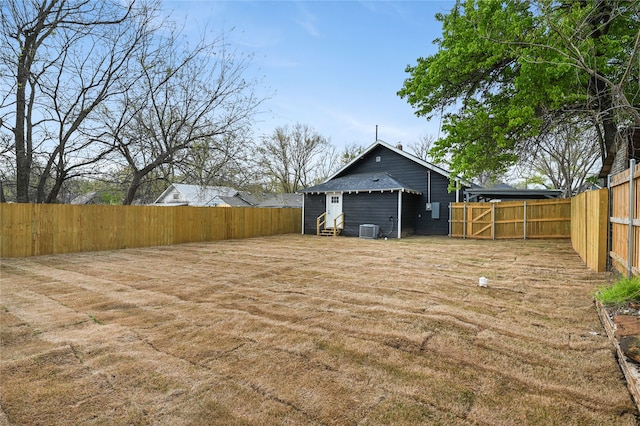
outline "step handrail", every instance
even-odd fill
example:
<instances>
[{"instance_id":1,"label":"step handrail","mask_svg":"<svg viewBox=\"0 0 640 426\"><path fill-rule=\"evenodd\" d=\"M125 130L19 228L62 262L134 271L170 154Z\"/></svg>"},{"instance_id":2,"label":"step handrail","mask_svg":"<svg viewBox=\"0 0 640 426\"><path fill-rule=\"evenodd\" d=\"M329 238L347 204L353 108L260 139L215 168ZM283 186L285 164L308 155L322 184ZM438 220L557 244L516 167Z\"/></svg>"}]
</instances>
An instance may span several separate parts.
<instances>
[{"instance_id":1,"label":"step handrail","mask_svg":"<svg viewBox=\"0 0 640 426\"><path fill-rule=\"evenodd\" d=\"M323 225L327 224L326 223L326 211L319 216L317 218L317 235L320 235Z\"/></svg>"},{"instance_id":2,"label":"step handrail","mask_svg":"<svg viewBox=\"0 0 640 426\"><path fill-rule=\"evenodd\" d=\"M333 236L337 236L340 232L344 225L344 213L342 213L333 219L333 227L331 231ZM326 220L327 213L325 212L318 216L316 221L317 229L317 235L321 235L322 230L326 229L326 225L327 219Z\"/></svg>"},{"instance_id":3,"label":"step handrail","mask_svg":"<svg viewBox=\"0 0 640 426\"><path fill-rule=\"evenodd\" d=\"M334 237L338 235L338 229L342 229L344 225L344 213L339 214L334 220L333 235Z\"/></svg>"}]
</instances>

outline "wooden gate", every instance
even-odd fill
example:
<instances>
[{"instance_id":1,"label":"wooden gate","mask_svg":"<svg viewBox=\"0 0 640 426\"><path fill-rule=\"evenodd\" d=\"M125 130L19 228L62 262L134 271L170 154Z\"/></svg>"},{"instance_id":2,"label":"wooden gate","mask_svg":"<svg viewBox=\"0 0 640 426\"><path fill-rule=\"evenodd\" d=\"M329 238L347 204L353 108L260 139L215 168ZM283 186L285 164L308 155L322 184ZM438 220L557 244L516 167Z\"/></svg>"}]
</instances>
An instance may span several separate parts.
<instances>
[{"instance_id":1,"label":"wooden gate","mask_svg":"<svg viewBox=\"0 0 640 426\"><path fill-rule=\"evenodd\" d=\"M532 200L522 201L450 203L450 237L485 239L518 238L571 238L571 199L553 199L551 200Z\"/></svg>"},{"instance_id":2,"label":"wooden gate","mask_svg":"<svg viewBox=\"0 0 640 426\"><path fill-rule=\"evenodd\" d=\"M489 205L482 203L475 205L467 204L466 236L470 238L494 238L494 230L495 202Z\"/></svg>"}]
</instances>

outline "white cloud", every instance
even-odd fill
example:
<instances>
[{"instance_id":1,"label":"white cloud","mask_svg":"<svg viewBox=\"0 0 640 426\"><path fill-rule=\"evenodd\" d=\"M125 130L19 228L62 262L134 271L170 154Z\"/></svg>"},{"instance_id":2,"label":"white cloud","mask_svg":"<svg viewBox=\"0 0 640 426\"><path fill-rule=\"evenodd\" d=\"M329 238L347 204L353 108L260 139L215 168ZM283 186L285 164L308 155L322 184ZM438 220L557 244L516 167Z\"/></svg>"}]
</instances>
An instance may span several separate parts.
<instances>
[{"instance_id":1,"label":"white cloud","mask_svg":"<svg viewBox=\"0 0 640 426\"><path fill-rule=\"evenodd\" d=\"M302 17L294 20L295 22L301 26L307 33L313 37L318 38L322 35L318 28L316 24L318 20L316 16L310 12L308 10L302 3L298 2L297 4L298 10L301 13Z\"/></svg>"}]
</instances>

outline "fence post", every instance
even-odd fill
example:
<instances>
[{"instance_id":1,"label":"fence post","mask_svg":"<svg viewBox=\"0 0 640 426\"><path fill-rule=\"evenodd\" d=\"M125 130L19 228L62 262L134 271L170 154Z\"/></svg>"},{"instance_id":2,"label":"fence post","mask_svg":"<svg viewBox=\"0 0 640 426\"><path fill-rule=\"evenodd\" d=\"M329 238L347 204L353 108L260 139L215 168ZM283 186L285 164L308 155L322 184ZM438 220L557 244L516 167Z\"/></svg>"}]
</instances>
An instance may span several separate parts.
<instances>
[{"instance_id":1,"label":"fence post","mask_svg":"<svg viewBox=\"0 0 640 426\"><path fill-rule=\"evenodd\" d=\"M634 244L633 237L633 221L634 215L635 193L634 183L635 167L635 159L630 159L629 178L629 210L628 235L627 274L628 278L632 278L633 258L633 248Z\"/></svg>"},{"instance_id":2,"label":"fence post","mask_svg":"<svg viewBox=\"0 0 640 426\"><path fill-rule=\"evenodd\" d=\"M608 200L607 211L607 239L606 246L607 244L606 252L607 254L606 259L606 270L613 270L613 261L611 255L613 248L613 226L612 222L613 212L613 192L611 182L612 177L610 173L607 177L607 196Z\"/></svg>"},{"instance_id":3,"label":"fence post","mask_svg":"<svg viewBox=\"0 0 640 426\"><path fill-rule=\"evenodd\" d=\"M523 239L526 240L527 238L527 203L525 200L523 203L524 214L523 227Z\"/></svg>"},{"instance_id":4,"label":"fence post","mask_svg":"<svg viewBox=\"0 0 640 426\"><path fill-rule=\"evenodd\" d=\"M492 239L495 240L495 224L496 226L495 217L495 208L496 204L494 203L492 203L492 213L491 217L492 223Z\"/></svg>"},{"instance_id":5,"label":"fence post","mask_svg":"<svg viewBox=\"0 0 640 426\"><path fill-rule=\"evenodd\" d=\"M467 204L468 203L464 202L463 207L463 239L466 239L467 221L467 210L466 208Z\"/></svg>"}]
</instances>

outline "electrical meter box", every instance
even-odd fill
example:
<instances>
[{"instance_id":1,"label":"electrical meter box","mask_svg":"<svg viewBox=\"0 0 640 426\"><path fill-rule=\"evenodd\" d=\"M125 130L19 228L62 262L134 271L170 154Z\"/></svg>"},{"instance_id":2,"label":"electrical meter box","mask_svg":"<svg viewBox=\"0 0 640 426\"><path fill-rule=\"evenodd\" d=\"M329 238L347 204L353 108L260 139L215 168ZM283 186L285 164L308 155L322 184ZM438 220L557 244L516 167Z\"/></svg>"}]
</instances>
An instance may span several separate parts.
<instances>
[{"instance_id":1,"label":"electrical meter box","mask_svg":"<svg viewBox=\"0 0 640 426\"><path fill-rule=\"evenodd\" d=\"M434 219L440 219L440 203L438 202L434 202L430 203L426 203L426 209L427 211L431 211L431 218Z\"/></svg>"}]
</instances>

